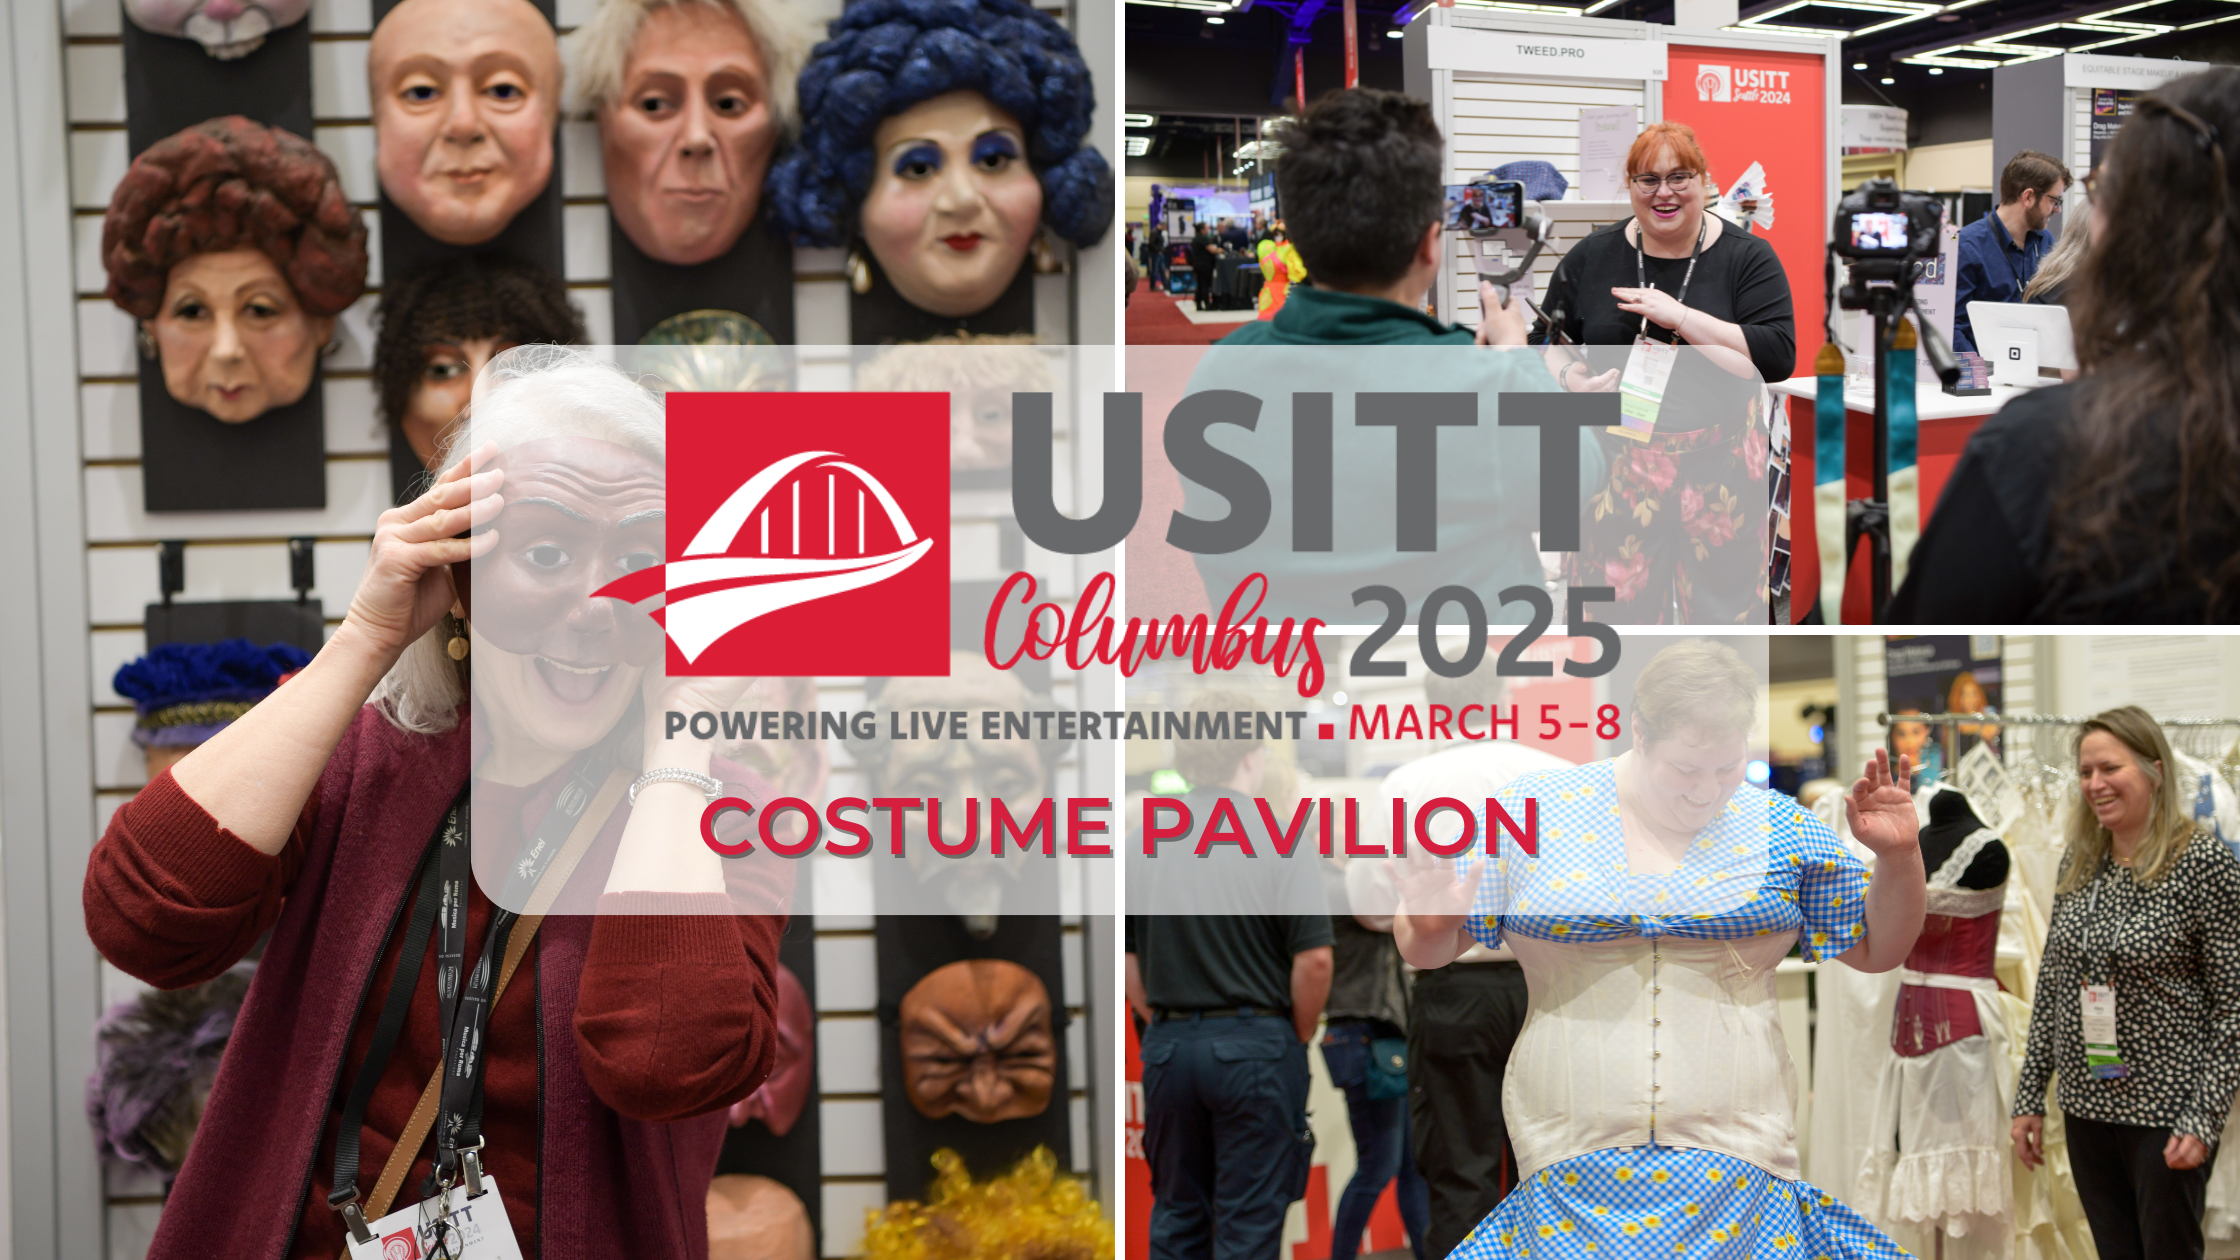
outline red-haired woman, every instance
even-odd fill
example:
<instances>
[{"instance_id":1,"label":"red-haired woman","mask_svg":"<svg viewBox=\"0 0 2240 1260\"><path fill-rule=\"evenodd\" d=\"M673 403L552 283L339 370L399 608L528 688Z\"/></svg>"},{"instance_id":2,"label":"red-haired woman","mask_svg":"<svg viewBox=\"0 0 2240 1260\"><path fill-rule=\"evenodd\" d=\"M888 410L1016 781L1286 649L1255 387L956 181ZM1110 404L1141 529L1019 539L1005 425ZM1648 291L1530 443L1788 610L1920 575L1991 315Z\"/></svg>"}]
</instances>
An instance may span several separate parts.
<instances>
[{"instance_id":1,"label":"red-haired woman","mask_svg":"<svg viewBox=\"0 0 2240 1260\"><path fill-rule=\"evenodd\" d=\"M1665 358L1661 404L1630 390L1624 434L1603 434L1611 475L1587 503L1580 547L1568 563L1574 585L1615 587L1616 607L1601 616L1613 622L1762 623L1767 619L1767 471L1771 436L1759 385L1793 375L1795 332L1789 283L1771 246L1708 213L1709 164L1689 127L1667 121L1644 128L1626 157L1632 217L1594 231L1570 250L1556 269L1530 341L1551 341L1550 320L1568 341L1587 347L1585 361L1563 368L1568 390L1615 390L1624 380L1652 384Z\"/></svg>"},{"instance_id":2,"label":"red-haired woman","mask_svg":"<svg viewBox=\"0 0 2240 1260\"><path fill-rule=\"evenodd\" d=\"M362 294L367 270L367 228L348 202L332 162L306 139L235 115L206 121L158 141L137 157L113 193L103 230L102 259L110 279L106 295L139 320L141 352L161 361L166 390L175 400L229 423L241 423L300 399L310 386L318 354L333 336L335 318Z\"/></svg>"}]
</instances>

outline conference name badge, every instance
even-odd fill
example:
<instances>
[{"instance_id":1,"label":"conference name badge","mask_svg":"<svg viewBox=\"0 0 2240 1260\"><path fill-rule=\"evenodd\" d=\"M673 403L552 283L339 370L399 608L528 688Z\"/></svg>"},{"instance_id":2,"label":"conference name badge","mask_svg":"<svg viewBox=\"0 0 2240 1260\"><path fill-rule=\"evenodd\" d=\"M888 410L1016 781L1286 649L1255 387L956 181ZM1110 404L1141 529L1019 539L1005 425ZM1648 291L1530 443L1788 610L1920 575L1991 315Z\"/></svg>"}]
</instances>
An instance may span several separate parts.
<instances>
[{"instance_id":1,"label":"conference name badge","mask_svg":"<svg viewBox=\"0 0 2240 1260\"><path fill-rule=\"evenodd\" d=\"M1636 336L1619 384L1621 425L1607 430L1613 434L1640 442L1647 442L1653 436L1662 401L1678 354L1677 345Z\"/></svg>"},{"instance_id":2,"label":"conference name badge","mask_svg":"<svg viewBox=\"0 0 2240 1260\"><path fill-rule=\"evenodd\" d=\"M2092 1078L2101 1080L2116 1079L2128 1076L2131 1069L2121 1060L2117 1043L2115 990L2109 985L2083 985L2082 990L2081 1019L2088 1066Z\"/></svg>"},{"instance_id":3,"label":"conference name badge","mask_svg":"<svg viewBox=\"0 0 2240 1260\"><path fill-rule=\"evenodd\" d=\"M495 1180L485 1175L481 1178L484 1192L469 1199L467 1184L452 1186L448 1193L389 1213L371 1224L372 1241L349 1244L349 1260L524 1260Z\"/></svg>"}]
</instances>

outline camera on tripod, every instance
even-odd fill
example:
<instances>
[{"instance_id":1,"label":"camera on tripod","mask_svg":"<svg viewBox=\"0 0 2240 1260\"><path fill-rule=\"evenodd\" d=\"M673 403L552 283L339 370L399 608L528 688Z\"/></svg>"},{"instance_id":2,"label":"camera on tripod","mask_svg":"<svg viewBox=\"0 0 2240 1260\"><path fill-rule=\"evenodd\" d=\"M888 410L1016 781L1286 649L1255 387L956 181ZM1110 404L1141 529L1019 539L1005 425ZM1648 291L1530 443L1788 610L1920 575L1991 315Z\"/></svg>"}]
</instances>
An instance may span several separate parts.
<instances>
[{"instance_id":1,"label":"camera on tripod","mask_svg":"<svg viewBox=\"0 0 2240 1260\"><path fill-rule=\"evenodd\" d=\"M1856 263L1879 261L1910 263L1933 257L1939 252L1944 210L1941 200L1922 194L1902 191L1889 179L1871 179L1844 197L1838 206L1831 247L1837 254ZM1912 269L1906 268L1908 281Z\"/></svg>"}]
</instances>

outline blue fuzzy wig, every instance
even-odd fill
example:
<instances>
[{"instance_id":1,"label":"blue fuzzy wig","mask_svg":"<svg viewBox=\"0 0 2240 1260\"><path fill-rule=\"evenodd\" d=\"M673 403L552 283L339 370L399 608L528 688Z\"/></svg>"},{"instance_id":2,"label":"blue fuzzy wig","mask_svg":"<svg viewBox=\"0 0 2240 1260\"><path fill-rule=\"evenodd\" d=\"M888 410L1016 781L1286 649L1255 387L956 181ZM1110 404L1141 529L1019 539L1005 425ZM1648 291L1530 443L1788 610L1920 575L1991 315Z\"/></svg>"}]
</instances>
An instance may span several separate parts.
<instances>
[{"instance_id":1,"label":"blue fuzzy wig","mask_svg":"<svg viewBox=\"0 0 2240 1260\"><path fill-rule=\"evenodd\" d=\"M1113 174L1103 154L1084 144L1094 108L1094 84L1072 36L1060 23L1019 0L853 0L815 49L797 81L802 129L798 144L771 169L765 192L781 225L801 244L831 247L847 242L877 166L871 140L881 122L926 100L957 90L975 90L1020 122L1027 140L1027 159L1043 185L1043 222L1064 239L1084 248L1103 238L1112 217Z\"/></svg>"},{"instance_id":2,"label":"blue fuzzy wig","mask_svg":"<svg viewBox=\"0 0 2240 1260\"><path fill-rule=\"evenodd\" d=\"M145 655L119 668L112 682L113 690L133 701L143 714L179 704L216 701L257 701L273 692L283 675L307 666L312 654L289 643L275 643L262 648L241 637L210 643L172 643L156 646Z\"/></svg>"}]
</instances>

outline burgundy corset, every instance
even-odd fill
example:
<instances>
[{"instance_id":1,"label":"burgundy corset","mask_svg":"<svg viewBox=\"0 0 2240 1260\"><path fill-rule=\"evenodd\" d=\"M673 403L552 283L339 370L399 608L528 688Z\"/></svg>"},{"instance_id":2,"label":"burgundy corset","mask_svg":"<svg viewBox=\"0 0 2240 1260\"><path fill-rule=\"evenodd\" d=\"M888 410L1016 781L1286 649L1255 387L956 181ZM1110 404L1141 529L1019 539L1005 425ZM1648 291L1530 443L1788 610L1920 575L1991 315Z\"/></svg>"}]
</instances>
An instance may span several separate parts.
<instances>
[{"instance_id":1,"label":"burgundy corset","mask_svg":"<svg viewBox=\"0 0 2240 1260\"><path fill-rule=\"evenodd\" d=\"M1934 888L1929 891L1929 914L1904 966L1907 972L1988 980L1993 979L2004 887L1980 891ZM1974 989L1963 987L1943 987L1907 982L1901 984L1895 1005L1892 1034L1893 1051L1901 1057L1921 1056L1953 1042L1982 1034Z\"/></svg>"}]
</instances>

